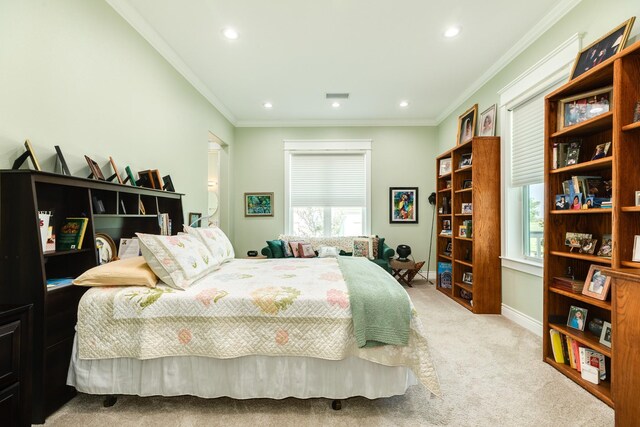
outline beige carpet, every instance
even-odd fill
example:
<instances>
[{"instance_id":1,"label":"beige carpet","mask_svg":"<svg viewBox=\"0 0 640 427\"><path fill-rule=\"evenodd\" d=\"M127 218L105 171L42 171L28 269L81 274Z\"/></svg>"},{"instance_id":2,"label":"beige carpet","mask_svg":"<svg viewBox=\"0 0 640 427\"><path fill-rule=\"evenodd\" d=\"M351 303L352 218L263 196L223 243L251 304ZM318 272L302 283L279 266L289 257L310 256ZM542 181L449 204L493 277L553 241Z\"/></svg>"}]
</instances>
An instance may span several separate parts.
<instances>
[{"instance_id":1,"label":"beige carpet","mask_svg":"<svg viewBox=\"0 0 640 427\"><path fill-rule=\"evenodd\" d=\"M345 399L342 411L333 411L327 399L287 399L279 401L265 399L242 401L224 398L210 400L187 397L164 398L160 397L147 398L120 396L115 406L103 409L101 396L80 395L47 419L46 426L106 426L113 427L136 426L296 426L442 426L614 426L613 410L541 361L541 339L501 316L495 315L474 315L436 291L432 285L416 280L414 288L408 290L427 329L432 353L444 394L443 399L431 398L422 385L413 387L403 396L370 401L364 398Z\"/></svg>"}]
</instances>

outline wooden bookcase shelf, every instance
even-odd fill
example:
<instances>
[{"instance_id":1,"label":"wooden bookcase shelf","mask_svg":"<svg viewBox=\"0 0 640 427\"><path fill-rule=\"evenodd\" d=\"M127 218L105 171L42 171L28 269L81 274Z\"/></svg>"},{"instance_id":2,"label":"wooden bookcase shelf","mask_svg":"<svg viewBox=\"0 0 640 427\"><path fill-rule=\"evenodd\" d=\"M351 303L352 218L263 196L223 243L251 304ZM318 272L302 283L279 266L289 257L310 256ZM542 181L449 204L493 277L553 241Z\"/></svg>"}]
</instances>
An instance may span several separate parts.
<instances>
[{"instance_id":1,"label":"wooden bookcase shelf","mask_svg":"<svg viewBox=\"0 0 640 427\"><path fill-rule=\"evenodd\" d=\"M545 195L543 360L615 409L618 421L618 400L624 398L630 376L630 370L615 368L623 361L618 360L624 348L616 339L620 330L631 329L636 336L640 336L640 322L620 323L620 314L630 303L620 303L625 297L613 279L608 300L601 301L554 286L554 277L564 276L570 266L576 277L586 277L591 265L599 266L604 272L625 267L640 268L640 263L631 262L634 236L640 234L639 207L635 207L635 192L640 186L640 123L632 123L634 106L640 96L640 41L549 94L545 100ZM577 175L596 175L611 181L613 208L569 211L554 210L556 195L563 194L562 181ZM596 385L584 380L579 372L568 365L555 362L550 337L550 330L556 330L564 337L568 337L604 355L606 360L607 380ZM613 94L608 112L567 128L560 128L559 105L562 99L609 86L613 86ZM584 333L560 323L562 318L567 319L571 305L588 309L586 323L596 317L611 323L612 347L604 346L586 327ZM608 258L570 252L565 244L565 232L591 233L598 242L596 254L605 235L611 235L613 242L612 256ZM553 169L553 145L579 138L582 142L580 158L576 165ZM596 146L610 141L609 156L595 160L589 160ZM636 348L632 360L625 360L623 366L640 365L640 352ZM639 392L634 390L633 399L637 403L640 399Z\"/></svg>"},{"instance_id":2,"label":"wooden bookcase shelf","mask_svg":"<svg viewBox=\"0 0 640 427\"><path fill-rule=\"evenodd\" d=\"M440 162L444 159L450 158L453 172L445 176L436 176L437 188L444 189L447 180L451 182L451 187L437 192L437 208L447 213L439 214L437 233L439 237L437 250L439 263L449 263L451 270L451 288L441 288L439 279L437 288L455 301L476 314L499 314L501 309L500 232L500 139L496 137L474 137L471 141L457 146L437 157L436 164L436 171L440 171ZM473 237L458 237L459 227L471 220ZM460 168L462 154L472 154L473 165ZM473 273L473 286L462 283L464 273ZM462 213L462 203L473 203L473 214ZM440 235L446 222L451 229L453 234L449 236ZM460 291L465 291L473 295L471 301L461 297L466 293ZM452 256L444 256L444 250L450 246Z\"/></svg>"},{"instance_id":3,"label":"wooden bookcase shelf","mask_svg":"<svg viewBox=\"0 0 640 427\"><path fill-rule=\"evenodd\" d=\"M106 233L118 244L121 238L134 236L136 232L160 234L156 213L168 213L175 234L184 221L181 194L62 175L26 170L1 170L0 176L0 299L5 304L31 304L33 316L32 361L29 368L32 373L31 390L31 423L43 424L48 416L75 395L75 389L66 385L66 381L75 331L78 302L87 288L70 285L47 287L46 279L76 277L98 264L95 237L96 232ZM89 219L81 249L61 251L43 251L39 227L38 211L53 211L52 225L57 233L67 217L85 217ZM93 214L96 210L95 200L101 200L105 210L105 214ZM140 214L139 209L141 200L147 215ZM122 205L129 214L122 212Z\"/></svg>"}]
</instances>

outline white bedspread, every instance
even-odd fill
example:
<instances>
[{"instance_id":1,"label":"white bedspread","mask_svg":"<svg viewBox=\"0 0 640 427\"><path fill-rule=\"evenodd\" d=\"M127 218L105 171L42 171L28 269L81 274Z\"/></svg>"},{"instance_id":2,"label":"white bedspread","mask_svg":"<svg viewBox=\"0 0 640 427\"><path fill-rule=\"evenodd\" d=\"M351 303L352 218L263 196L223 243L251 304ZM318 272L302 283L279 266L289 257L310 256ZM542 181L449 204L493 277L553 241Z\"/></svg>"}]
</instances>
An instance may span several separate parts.
<instances>
[{"instance_id":1,"label":"white bedspread","mask_svg":"<svg viewBox=\"0 0 640 427\"><path fill-rule=\"evenodd\" d=\"M164 286L153 289L141 287L111 288L91 288L80 301L78 316L78 350L80 359L100 359L121 358L150 359L169 356L204 356L225 359L251 355L315 357L330 360L341 360L352 356L389 366L408 366L432 393L440 395L438 380L430 356L422 324L414 308L411 323L411 333L408 347L386 346L371 348L358 348L354 337L347 288L337 262L334 258L310 259L234 260L192 286L186 291L177 291ZM380 268L372 263L371 268Z\"/></svg>"}]
</instances>

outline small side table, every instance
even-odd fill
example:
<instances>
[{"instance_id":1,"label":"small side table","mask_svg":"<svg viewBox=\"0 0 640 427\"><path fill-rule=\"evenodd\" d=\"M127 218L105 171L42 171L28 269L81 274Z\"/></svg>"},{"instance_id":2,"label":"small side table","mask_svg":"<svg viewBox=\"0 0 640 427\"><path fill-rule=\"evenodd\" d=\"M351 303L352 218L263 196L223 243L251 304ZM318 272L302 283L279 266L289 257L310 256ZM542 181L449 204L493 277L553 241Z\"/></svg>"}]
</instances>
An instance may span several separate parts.
<instances>
[{"instance_id":1,"label":"small side table","mask_svg":"<svg viewBox=\"0 0 640 427\"><path fill-rule=\"evenodd\" d=\"M420 268L424 265L424 261L416 262L412 260L402 261L397 260L399 259L392 259L390 262L390 266L392 270L394 278L395 278L402 284L412 287L411 282L415 276L419 273Z\"/></svg>"}]
</instances>

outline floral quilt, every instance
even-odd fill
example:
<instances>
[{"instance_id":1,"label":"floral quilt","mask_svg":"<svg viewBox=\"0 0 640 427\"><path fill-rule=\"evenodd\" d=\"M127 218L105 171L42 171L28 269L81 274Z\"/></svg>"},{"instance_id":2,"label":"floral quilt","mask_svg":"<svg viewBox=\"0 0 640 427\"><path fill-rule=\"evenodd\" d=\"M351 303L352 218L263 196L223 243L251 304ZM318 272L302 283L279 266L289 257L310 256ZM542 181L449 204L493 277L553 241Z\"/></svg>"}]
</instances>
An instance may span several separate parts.
<instances>
[{"instance_id":1,"label":"floral quilt","mask_svg":"<svg viewBox=\"0 0 640 427\"><path fill-rule=\"evenodd\" d=\"M136 287L95 287L85 293L79 304L77 325L79 357L83 359L131 358L148 359L169 356L206 356L216 358L232 358L250 355L301 356L338 360L353 356L385 365L409 367L432 393L439 395L439 385L429 352L422 324L416 312L412 308L411 331L408 346L385 346L370 348L358 348L354 335L348 291L336 258L308 259L234 260L195 283L184 292L159 284L156 288Z\"/></svg>"}]
</instances>

